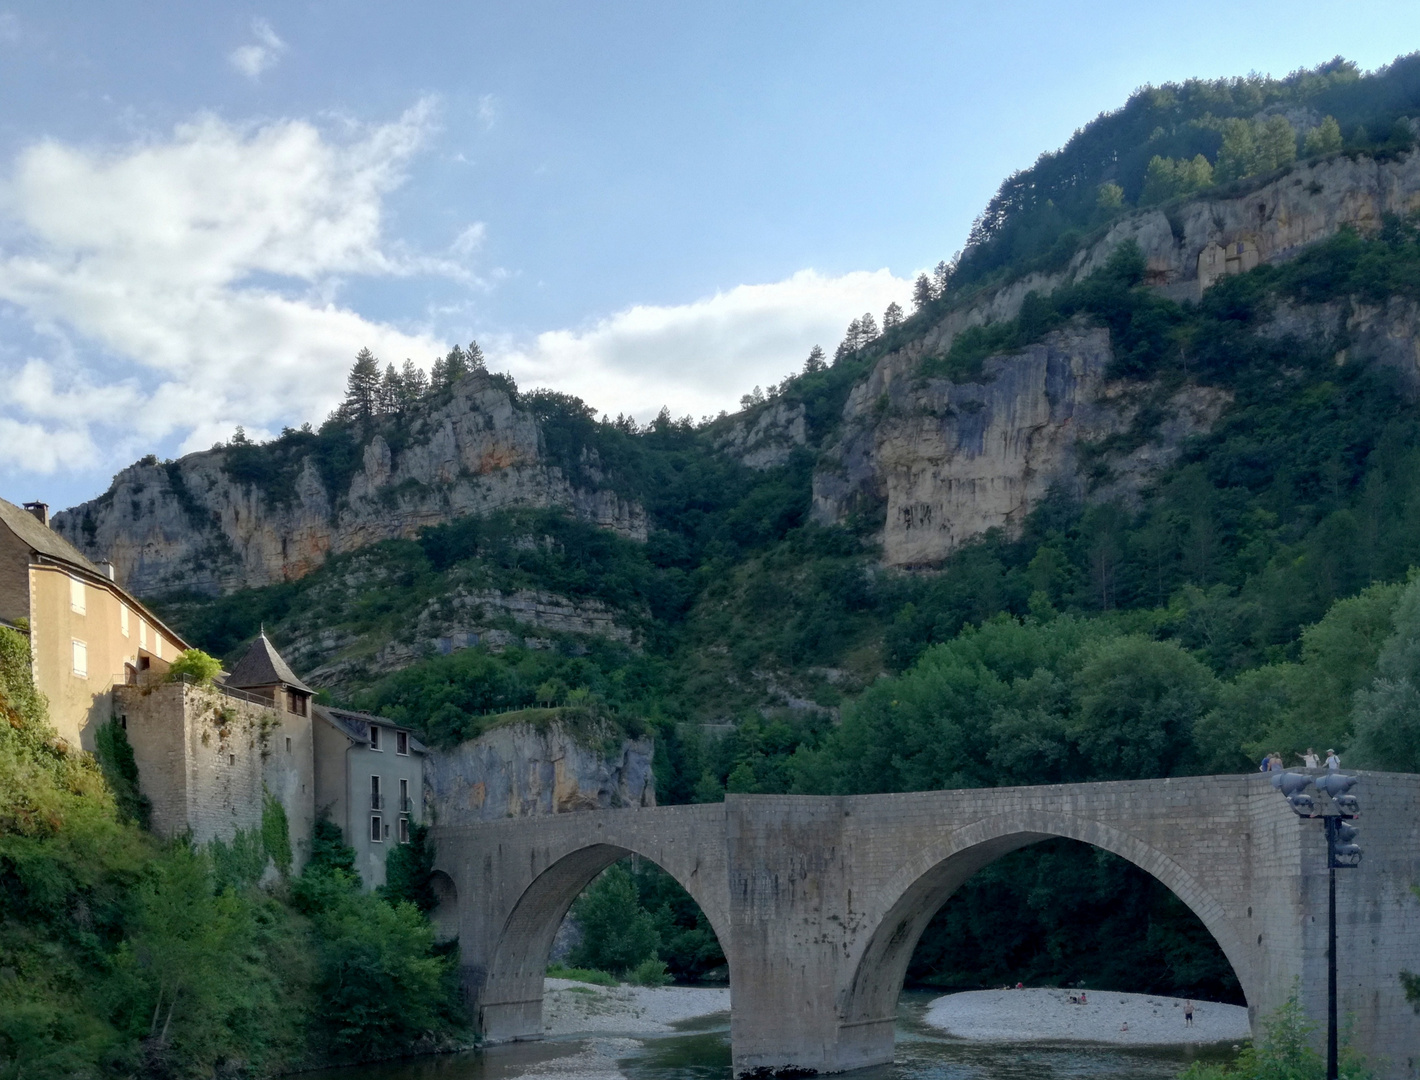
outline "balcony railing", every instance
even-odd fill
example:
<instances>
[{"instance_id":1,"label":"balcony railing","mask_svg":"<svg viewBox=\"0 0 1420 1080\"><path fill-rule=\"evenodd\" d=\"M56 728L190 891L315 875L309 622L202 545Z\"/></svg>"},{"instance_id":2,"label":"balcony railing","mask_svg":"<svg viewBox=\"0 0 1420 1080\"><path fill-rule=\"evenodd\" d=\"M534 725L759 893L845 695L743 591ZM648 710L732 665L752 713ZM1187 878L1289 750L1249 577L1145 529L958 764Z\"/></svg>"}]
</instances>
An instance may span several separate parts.
<instances>
[{"instance_id":1,"label":"balcony railing","mask_svg":"<svg viewBox=\"0 0 1420 1080\"><path fill-rule=\"evenodd\" d=\"M408 797L404 797L399 800L399 812L407 814L412 812L412 799Z\"/></svg>"},{"instance_id":2,"label":"balcony railing","mask_svg":"<svg viewBox=\"0 0 1420 1080\"><path fill-rule=\"evenodd\" d=\"M370 796L370 809L375 810L382 810L385 806L385 800L383 794L372 793Z\"/></svg>"},{"instance_id":3,"label":"balcony railing","mask_svg":"<svg viewBox=\"0 0 1420 1080\"><path fill-rule=\"evenodd\" d=\"M137 686L147 688L152 688L168 682L179 682L189 685L198 686L202 685L227 697L252 703L268 708L275 708L275 703L271 697L252 693L219 683L202 684L199 680L188 674L182 674L175 678L169 678L166 672L145 670L127 672L112 677L113 686ZM129 681L136 676L137 682Z\"/></svg>"}]
</instances>

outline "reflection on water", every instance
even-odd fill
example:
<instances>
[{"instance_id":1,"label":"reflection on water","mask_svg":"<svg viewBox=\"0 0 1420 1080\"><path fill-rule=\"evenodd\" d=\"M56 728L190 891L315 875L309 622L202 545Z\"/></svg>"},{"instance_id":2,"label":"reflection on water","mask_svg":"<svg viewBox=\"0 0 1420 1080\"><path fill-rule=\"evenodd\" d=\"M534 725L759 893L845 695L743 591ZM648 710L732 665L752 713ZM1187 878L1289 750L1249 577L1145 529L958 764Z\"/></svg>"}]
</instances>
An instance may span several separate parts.
<instances>
[{"instance_id":1,"label":"reflection on water","mask_svg":"<svg viewBox=\"0 0 1420 1080\"><path fill-rule=\"evenodd\" d=\"M662 1036L572 1038L492 1047L484 1051L305 1074L311 1080L618 1080L732 1080L728 1025L725 1015L680 1024L678 1034ZM1191 1060L1231 1058L1231 1047L1175 1048L980 1044L945 1038L921 1022L927 1005L936 994L907 991L900 1000L894 1064L850 1073L844 1080L1172 1080Z\"/></svg>"}]
</instances>

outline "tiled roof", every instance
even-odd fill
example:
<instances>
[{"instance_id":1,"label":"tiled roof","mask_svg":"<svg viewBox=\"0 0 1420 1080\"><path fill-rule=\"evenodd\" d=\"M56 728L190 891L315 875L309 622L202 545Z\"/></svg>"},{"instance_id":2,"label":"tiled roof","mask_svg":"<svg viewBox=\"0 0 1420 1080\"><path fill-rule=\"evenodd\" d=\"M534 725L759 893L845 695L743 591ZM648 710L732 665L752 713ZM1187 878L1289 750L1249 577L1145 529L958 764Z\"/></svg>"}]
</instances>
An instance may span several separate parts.
<instances>
[{"instance_id":1,"label":"tiled roof","mask_svg":"<svg viewBox=\"0 0 1420 1080\"><path fill-rule=\"evenodd\" d=\"M22 542L41 555L74 565L90 573L106 577L106 573L88 559L64 538L43 524L31 512L0 498L0 523L9 528Z\"/></svg>"},{"instance_id":2,"label":"tiled roof","mask_svg":"<svg viewBox=\"0 0 1420 1080\"><path fill-rule=\"evenodd\" d=\"M407 731L390 719L370 714L323 705L315 705L315 711L354 741L364 744L369 744L369 728L371 723ZM421 753L427 753L427 748L411 734L409 740L411 751Z\"/></svg>"},{"instance_id":3,"label":"tiled roof","mask_svg":"<svg viewBox=\"0 0 1420 1080\"><path fill-rule=\"evenodd\" d=\"M262 632L234 668L225 681L226 685L238 688L260 687L280 684L310 693L315 693L298 678Z\"/></svg>"}]
</instances>

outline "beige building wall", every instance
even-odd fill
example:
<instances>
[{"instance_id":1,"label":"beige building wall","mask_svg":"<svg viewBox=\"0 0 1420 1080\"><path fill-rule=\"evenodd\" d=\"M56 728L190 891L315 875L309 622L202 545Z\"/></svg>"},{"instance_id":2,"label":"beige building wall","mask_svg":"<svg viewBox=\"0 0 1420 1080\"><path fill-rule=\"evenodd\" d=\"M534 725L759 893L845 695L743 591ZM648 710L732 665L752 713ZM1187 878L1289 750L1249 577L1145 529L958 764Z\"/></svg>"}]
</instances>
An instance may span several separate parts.
<instances>
[{"instance_id":1,"label":"beige building wall","mask_svg":"<svg viewBox=\"0 0 1420 1080\"><path fill-rule=\"evenodd\" d=\"M48 563L31 563L28 567L30 639L36 687L48 697L51 721L60 736L72 746L94 751L96 729L113 716L112 686L125 680L125 665L164 671L182 648L177 639L157 626L122 598L116 587Z\"/></svg>"}]
</instances>

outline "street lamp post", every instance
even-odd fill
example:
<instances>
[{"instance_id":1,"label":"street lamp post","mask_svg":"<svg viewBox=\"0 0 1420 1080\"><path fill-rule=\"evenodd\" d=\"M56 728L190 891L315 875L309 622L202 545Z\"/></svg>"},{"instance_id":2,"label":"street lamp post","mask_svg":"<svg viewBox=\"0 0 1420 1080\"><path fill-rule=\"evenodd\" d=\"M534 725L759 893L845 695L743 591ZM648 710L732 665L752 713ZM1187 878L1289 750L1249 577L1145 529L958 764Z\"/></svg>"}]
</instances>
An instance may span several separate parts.
<instances>
[{"instance_id":1,"label":"street lamp post","mask_svg":"<svg viewBox=\"0 0 1420 1080\"><path fill-rule=\"evenodd\" d=\"M1328 981L1327 1080L1338 1080L1338 1017L1336 924L1336 870L1360 866L1361 850L1355 842L1359 830L1349 822L1360 815L1358 800L1349 793L1359 779L1333 772L1314 780L1307 774L1280 772L1271 774L1271 784L1285 796L1289 806L1300 818L1322 818L1327 843L1328 887L1328 936L1327 965ZM1321 805L1304 791L1314 783L1317 790L1327 797Z\"/></svg>"}]
</instances>

